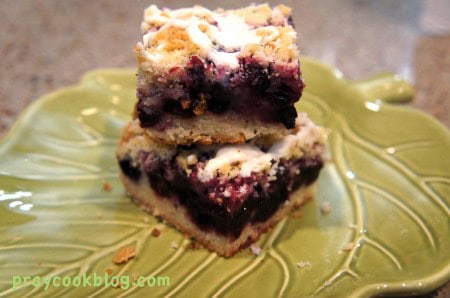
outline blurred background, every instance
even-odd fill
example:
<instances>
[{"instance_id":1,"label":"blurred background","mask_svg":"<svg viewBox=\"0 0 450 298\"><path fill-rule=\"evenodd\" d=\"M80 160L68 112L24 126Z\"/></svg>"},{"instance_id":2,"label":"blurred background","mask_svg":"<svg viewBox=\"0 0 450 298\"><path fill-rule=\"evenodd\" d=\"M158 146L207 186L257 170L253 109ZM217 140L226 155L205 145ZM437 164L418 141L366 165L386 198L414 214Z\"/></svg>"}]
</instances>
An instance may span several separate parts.
<instances>
[{"instance_id":1,"label":"blurred background","mask_svg":"<svg viewBox=\"0 0 450 298\"><path fill-rule=\"evenodd\" d=\"M173 8L188 6L198 3L209 8L223 7L230 8L242 6L253 1L194 1L168 0L164 1L52 0L0 0L0 137L4 134L27 104L44 94L70 84L75 84L83 73L98 67L135 67L135 60L132 49L140 36L139 28L144 8L152 3ZM288 1L284 3L294 8L293 17L300 36L299 43L302 54L318 58L338 68L349 78L362 79L377 73L387 71L399 74L414 84L417 92L413 105L436 117L446 126L450 125L450 0L431 0L427 1L411 0L344 0L338 1L316 0ZM267 1L274 5L280 2Z\"/></svg>"},{"instance_id":2,"label":"blurred background","mask_svg":"<svg viewBox=\"0 0 450 298\"><path fill-rule=\"evenodd\" d=\"M68 85L75 84L84 73L95 68L112 67L135 67L136 63L132 49L140 37L140 24L144 8L152 4L174 8L201 4L209 8L235 8L255 1L181 1L169 0L165 1L49 0L0 0L0 138L4 135L19 114L28 104L42 95ZM343 0L339 1L313 0L290 1L284 0L284 4L293 7L293 16L299 36L299 44L302 54L317 58L340 69L344 75L352 79L362 79L380 72L392 72L400 74L414 85L417 93L414 102L410 104L432 115L445 125L450 127L450 0L431 0L427 1L411 0ZM439 290L439 297L450 297L449 286L446 290ZM267 1L272 4L280 3L275 1Z\"/></svg>"}]
</instances>

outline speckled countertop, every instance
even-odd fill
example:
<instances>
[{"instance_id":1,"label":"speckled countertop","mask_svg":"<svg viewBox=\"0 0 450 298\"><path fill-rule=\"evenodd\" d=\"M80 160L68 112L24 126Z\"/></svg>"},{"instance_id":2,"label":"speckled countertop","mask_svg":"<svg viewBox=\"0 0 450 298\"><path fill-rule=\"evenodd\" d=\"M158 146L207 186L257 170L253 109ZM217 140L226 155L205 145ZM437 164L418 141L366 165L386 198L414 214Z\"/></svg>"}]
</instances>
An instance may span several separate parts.
<instances>
[{"instance_id":1,"label":"speckled countertop","mask_svg":"<svg viewBox=\"0 0 450 298\"><path fill-rule=\"evenodd\" d=\"M239 1L239 5L231 1L148 1L64 0L0 0L0 54L1 58L0 79L0 138L4 135L19 114L28 104L42 95L68 85L75 84L84 73L95 68L108 67L135 67L135 60L132 49L139 37L139 28L143 9L152 3L162 6L176 7L189 6L196 3L212 8L219 6L226 8L241 6L248 1ZM377 73L387 71L401 74L415 86L417 96L411 105L431 114L448 127L450 126L450 17L450 2L446 0L425 1L411 0L405 1L388 0L376 1L364 0L326 1L309 0L305 1L282 1L294 9L294 20L300 35L300 47L302 54L318 58L338 68L349 78L362 79Z\"/></svg>"},{"instance_id":2,"label":"speckled countertop","mask_svg":"<svg viewBox=\"0 0 450 298\"><path fill-rule=\"evenodd\" d=\"M199 3L211 8L219 6L236 7L232 1L140 1L132 2L128 1L44 0L0 0L0 53L1 57L0 80L0 137L4 134L25 107L40 96L61 87L76 83L83 73L99 67L135 67L135 60L132 50L139 36L139 28L143 9L151 3L173 7L180 7ZM450 123L450 40L450 4L449 0L427 1L372 1L368 0L312 1L283 1L294 8L294 20L300 35L300 46L302 54L315 57L337 67L349 78L361 79L382 71L399 73L414 84L417 92L412 105L423 110L437 118L448 127Z\"/></svg>"}]
</instances>

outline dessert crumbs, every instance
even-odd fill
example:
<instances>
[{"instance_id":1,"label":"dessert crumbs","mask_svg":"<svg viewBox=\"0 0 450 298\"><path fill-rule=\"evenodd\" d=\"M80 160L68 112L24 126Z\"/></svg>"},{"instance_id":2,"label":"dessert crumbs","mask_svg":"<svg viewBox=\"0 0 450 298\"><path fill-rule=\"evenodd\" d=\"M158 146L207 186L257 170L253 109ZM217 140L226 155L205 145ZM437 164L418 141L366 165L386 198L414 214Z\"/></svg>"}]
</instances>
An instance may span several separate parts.
<instances>
[{"instance_id":1,"label":"dessert crumbs","mask_svg":"<svg viewBox=\"0 0 450 298\"><path fill-rule=\"evenodd\" d=\"M349 229L356 230L357 229L357 225L353 224L349 224L348 227Z\"/></svg>"},{"instance_id":2,"label":"dessert crumbs","mask_svg":"<svg viewBox=\"0 0 450 298\"><path fill-rule=\"evenodd\" d=\"M161 231L159 230L160 229L154 228L151 233L152 236L155 237L159 237L161 235Z\"/></svg>"},{"instance_id":3,"label":"dessert crumbs","mask_svg":"<svg viewBox=\"0 0 450 298\"><path fill-rule=\"evenodd\" d=\"M355 246L355 244L353 243L346 243L348 244L344 245L342 249L345 251L351 251Z\"/></svg>"},{"instance_id":4,"label":"dessert crumbs","mask_svg":"<svg viewBox=\"0 0 450 298\"><path fill-rule=\"evenodd\" d=\"M171 248L174 249L178 249L179 247L178 243L174 241L172 241L171 244Z\"/></svg>"},{"instance_id":5,"label":"dessert crumbs","mask_svg":"<svg viewBox=\"0 0 450 298\"><path fill-rule=\"evenodd\" d=\"M330 281L326 281L323 285L326 287L333 285L332 284L332 282Z\"/></svg>"},{"instance_id":6,"label":"dessert crumbs","mask_svg":"<svg viewBox=\"0 0 450 298\"><path fill-rule=\"evenodd\" d=\"M251 252L255 255L258 256L260 255L262 250L261 250L260 246L256 244L252 244L250 247Z\"/></svg>"},{"instance_id":7,"label":"dessert crumbs","mask_svg":"<svg viewBox=\"0 0 450 298\"><path fill-rule=\"evenodd\" d=\"M136 253L134 248L129 246L125 247L122 247L114 257L113 260L116 264L119 264L128 262L130 259L135 257Z\"/></svg>"},{"instance_id":8,"label":"dessert crumbs","mask_svg":"<svg viewBox=\"0 0 450 298\"><path fill-rule=\"evenodd\" d=\"M112 275L113 271L113 269L111 268L106 269L105 271L108 275Z\"/></svg>"},{"instance_id":9,"label":"dessert crumbs","mask_svg":"<svg viewBox=\"0 0 450 298\"><path fill-rule=\"evenodd\" d=\"M111 192L112 190L112 185L110 183L106 182L104 182L103 185L103 190L107 192Z\"/></svg>"},{"instance_id":10,"label":"dessert crumbs","mask_svg":"<svg viewBox=\"0 0 450 298\"><path fill-rule=\"evenodd\" d=\"M301 261L297 263L296 262L297 267L302 268L308 267L312 267L312 264L308 261Z\"/></svg>"},{"instance_id":11,"label":"dessert crumbs","mask_svg":"<svg viewBox=\"0 0 450 298\"><path fill-rule=\"evenodd\" d=\"M322 202L320 206L320 210L322 214L327 214L331 212L331 207L330 202L326 201L327 202Z\"/></svg>"},{"instance_id":12,"label":"dessert crumbs","mask_svg":"<svg viewBox=\"0 0 450 298\"><path fill-rule=\"evenodd\" d=\"M145 224L148 224L149 222L149 217L145 216L144 216L143 220Z\"/></svg>"}]
</instances>

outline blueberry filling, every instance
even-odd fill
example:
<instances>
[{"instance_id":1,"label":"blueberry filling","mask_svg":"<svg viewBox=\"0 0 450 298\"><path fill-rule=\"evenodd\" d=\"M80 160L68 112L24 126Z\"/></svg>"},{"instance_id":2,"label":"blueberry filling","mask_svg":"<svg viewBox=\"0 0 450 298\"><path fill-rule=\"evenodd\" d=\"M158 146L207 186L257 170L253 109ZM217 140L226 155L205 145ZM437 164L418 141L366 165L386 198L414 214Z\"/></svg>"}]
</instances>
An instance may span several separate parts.
<instances>
[{"instance_id":1,"label":"blueberry filling","mask_svg":"<svg viewBox=\"0 0 450 298\"><path fill-rule=\"evenodd\" d=\"M172 83L167 86L153 86L151 91L149 86L139 86L138 93L139 102L137 106L138 116L143 127L154 127L158 130L158 124L162 123L170 115L175 115L183 117L192 117L201 115L208 111L217 114L224 113L228 111L244 115L248 118L257 119L266 122L275 122L282 123L287 128L294 128L297 113L293 111L293 104L299 99L304 85L301 79L297 78L300 73L298 69L274 70L272 66L264 67L251 60L241 59L239 68L236 72L229 74L224 74L217 69L212 62L206 62L206 66L198 57L193 56L191 61L181 73L179 78L181 82Z\"/></svg>"},{"instance_id":2,"label":"blueberry filling","mask_svg":"<svg viewBox=\"0 0 450 298\"><path fill-rule=\"evenodd\" d=\"M142 170L147 176L150 183L155 192L167 199L175 200L186 208L192 220L202 229L206 231L213 231L233 239L238 238L247 223L258 223L266 220L275 213L279 206L289 198L289 192L310 184L316 180L324 162L319 158L313 159L281 160L276 175L277 180L269 182L267 176L253 174L249 177L238 177L222 181L215 178L207 182L200 181L197 176L198 168L202 160L207 160L210 154L199 155L199 163L190 167L192 174L188 176L185 169L180 168L175 158L162 160L152 153L143 153L141 158ZM122 169L126 169L125 174L134 180L136 169L130 171L131 166L128 160L120 161Z\"/></svg>"},{"instance_id":3,"label":"blueberry filling","mask_svg":"<svg viewBox=\"0 0 450 298\"><path fill-rule=\"evenodd\" d=\"M231 100L231 96L227 90L223 85L216 82L211 85L211 87L210 91L211 97L207 104L208 104L208 110L213 112L214 113L219 114L225 112L229 108Z\"/></svg>"},{"instance_id":4,"label":"blueberry filling","mask_svg":"<svg viewBox=\"0 0 450 298\"><path fill-rule=\"evenodd\" d=\"M254 63L249 63L244 66L244 76L248 84L254 87L255 87L256 90L255 90L258 94L262 94L269 88L270 84L269 76L270 74L267 68L262 67L260 64Z\"/></svg>"},{"instance_id":5,"label":"blueberry filling","mask_svg":"<svg viewBox=\"0 0 450 298\"><path fill-rule=\"evenodd\" d=\"M279 111L276 114L277 119L285 125L285 127L289 128L293 128L295 125L295 120L297 117L297 112L295 108L296 107L289 106Z\"/></svg>"}]
</instances>

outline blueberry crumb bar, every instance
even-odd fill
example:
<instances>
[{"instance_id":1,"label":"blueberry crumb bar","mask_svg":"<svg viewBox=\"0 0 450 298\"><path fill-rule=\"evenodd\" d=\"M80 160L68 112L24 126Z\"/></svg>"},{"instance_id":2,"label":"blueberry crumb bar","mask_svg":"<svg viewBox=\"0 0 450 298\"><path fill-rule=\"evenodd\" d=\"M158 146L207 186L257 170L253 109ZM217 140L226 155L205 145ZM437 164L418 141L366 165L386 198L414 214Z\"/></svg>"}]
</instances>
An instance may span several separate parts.
<instances>
[{"instance_id":1,"label":"blueberry crumb bar","mask_svg":"<svg viewBox=\"0 0 450 298\"><path fill-rule=\"evenodd\" d=\"M161 217L182 231L192 236L206 247L224 256L230 256L251 244L295 207L300 205L312 195L313 186L323 165L322 157L326 136L324 129L315 125L304 113L299 114L296 126L290 134L280 139L254 139L246 144L179 145L162 144L149 137L137 123L131 122L126 128L119 145L118 158L121 169L121 178L131 196L140 206Z\"/></svg>"},{"instance_id":2,"label":"blueberry crumb bar","mask_svg":"<svg viewBox=\"0 0 450 298\"><path fill-rule=\"evenodd\" d=\"M153 129L153 134L164 140L187 144L197 142L241 143L254 137L269 135L281 136L294 127L297 114L294 104L299 100L304 86L299 65L299 55L296 43L297 36L293 26L290 8L282 5L271 8L267 4L250 6L235 10L226 10L220 9L212 11L200 6L175 10L161 9L153 5L146 9L141 27L143 35L135 50L138 62L138 79L136 115L143 127ZM245 118L245 122L236 130L221 124Z\"/></svg>"}]
</instances>

